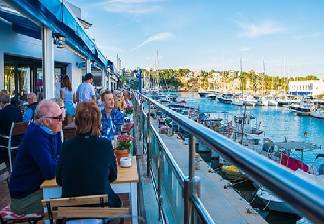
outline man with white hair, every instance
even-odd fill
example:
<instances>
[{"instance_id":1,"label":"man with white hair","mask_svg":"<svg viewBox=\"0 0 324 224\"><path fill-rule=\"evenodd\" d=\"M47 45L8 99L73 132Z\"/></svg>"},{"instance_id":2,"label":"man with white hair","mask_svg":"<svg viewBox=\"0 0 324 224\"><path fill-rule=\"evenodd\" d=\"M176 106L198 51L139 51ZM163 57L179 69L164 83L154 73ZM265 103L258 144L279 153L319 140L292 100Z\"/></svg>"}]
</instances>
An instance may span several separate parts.
<instances>
[{"instance_id":1,"label":"man with white hair","mask_svg":"<svg viewBox=\"0 0 324 224\"><path fill-rule=\"evenodd\" d=\"M19 147L10 180L9 188L11 199L11 210L19 214L42 213L42 207L41 202L42 196L42 192L39 187L44 180L53 179L55 176L56 167L62 143L60 136L60 132L62 128L62 112L58 104L50 100L42 100L37 106L35 111L34 122L30 124Z\"/></svg>"},{"instance_id":2,"label":"man with white hair","mask_svg":"<svg viewBox=\"0 0 324 224\"><path fill-rule=\"evenodd\" d=\"M33 119L35 110L38 104L37 99L37 98L36 94L31 92L27 95L27 99L28 105L26 110L24 114L23 115L23 121L29 121Z\"/></svg>"}]
</instances>

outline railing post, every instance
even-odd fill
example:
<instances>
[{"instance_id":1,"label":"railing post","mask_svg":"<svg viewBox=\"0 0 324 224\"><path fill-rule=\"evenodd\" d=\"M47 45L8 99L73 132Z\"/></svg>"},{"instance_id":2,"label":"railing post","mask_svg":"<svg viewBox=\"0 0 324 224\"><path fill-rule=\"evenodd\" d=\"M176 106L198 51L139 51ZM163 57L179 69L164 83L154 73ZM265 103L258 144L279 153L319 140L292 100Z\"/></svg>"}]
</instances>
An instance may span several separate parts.
<instances>
[{"instance_id":1,"label":"railing post","mask_svg":"<svg viewBox=\"0 0 324 224\"><path fill-rule=\"evenodd\" d=\"M194 167L195 160L195 144L196 140L194 135L190 134L189 143L189 179L191 182L194 176L195 165Z\"/></svg>"},{"instance_id":2,"label":"railing post","mask_svg":"<svg viewBox=\"0 0 324 224\"><path fill-rule=\"evenodd\" d=\"M189 224L190 222L190 206L189 208L190 204L189 202L190 196L190 181L187 177L184 182L184 190L183 194L184 202L184 224Z\"/></svg>"},{"instance_id":3,"label":"railing post","mask_svg":"<svg viewBox=\"0 0 324 224\"><path fill-rule=\"evenodd\" d=\"M142 117L142 113L143 107L142 109L142 104L141 100L140 95L139 95L137 107L138 114L137 118L138 122L139 125L137 126L138 130L138 140L140 141L142 137L142 131L141 126L142 128L143 119L141 119Z\"/></svg>"},{"instance_id":4,"label":"railing post","mask_svg":"<svg viewBox=\"0 0 324 224\"><path fill-rule=\"evenodd\" d=\"M150 101L148 101L148 105L147 122L147 156L146 154L147 160L147 177L150 177L151 163L151 142L150 125L150 117L151 109L151 105Z\"/></svg>"},{"instance_id":5,"label":"railing post","mask_svg":"<svg viewBox=\"0 0 324 224\"><path fill-rule=\"evenodd\" d=\"M157 163L158 169L158 184L157 188L158 198L159 217L159 221L163 220L162 219L162 207L163 199L161 195L161 185L162 169L161 165L162 153L160 148L160 144L158 141L158 165Z\"/></svg>"},{"instance_id":6,"label":"railing post","mask_svg":"<svg viewBox=\"0 0 324 224\"><path fill-rule=\"evenodd\" d=\"M194 176L192 182L193 189L192 193L196 195L199 199L201 195L201 191L200 178L198 176ZM192 209L192 222L190 222L194 224L198 223L198 218L197 213L193 207Z\"/></svg>"}]
</instances>

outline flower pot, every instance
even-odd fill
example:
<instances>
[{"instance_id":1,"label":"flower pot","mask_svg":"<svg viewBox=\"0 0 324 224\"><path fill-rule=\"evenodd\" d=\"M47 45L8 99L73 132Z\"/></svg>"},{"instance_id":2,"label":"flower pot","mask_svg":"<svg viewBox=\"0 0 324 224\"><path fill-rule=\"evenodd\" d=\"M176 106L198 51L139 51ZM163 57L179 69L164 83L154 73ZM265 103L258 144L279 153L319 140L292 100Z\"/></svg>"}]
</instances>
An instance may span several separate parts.
<instances>
[{"instance_id":1,"label":"flower pot","mask_svg":"<svg viewBox=\"0 0 324 224\"><path fill-rule=\"evenodd\" d=\"M118 163L120 166L120 158L123 157L128 157L129 155L129 150L127 149L116 149L115 151L115 155Z\"/></svg>"}]
</instances>

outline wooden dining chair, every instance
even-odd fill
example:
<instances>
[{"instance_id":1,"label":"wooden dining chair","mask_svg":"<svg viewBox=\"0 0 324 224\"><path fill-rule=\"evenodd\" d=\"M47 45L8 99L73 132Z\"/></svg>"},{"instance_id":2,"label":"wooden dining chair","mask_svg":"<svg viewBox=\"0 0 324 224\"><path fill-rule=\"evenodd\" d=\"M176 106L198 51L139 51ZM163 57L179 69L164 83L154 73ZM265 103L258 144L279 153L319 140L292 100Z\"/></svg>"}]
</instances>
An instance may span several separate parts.
<instances>
[{"instance_id":1,"label":"wooden dining chair","mask_svg":"<svg viewBox=\"0 0 324 224\"><path fill-rule=\"evenodd\" d=\"M51 199L47 201L42 200L43 207L47 209L47 213L45 213L45 217L49 219L51 224L54 223L54 220L61 220L66 221L72 219L121 219L126 218L131 216L130 209L128 208L115 208L105 207L108 201L108 195L89 195L91 196L86 196L65 198ZM91 206L99 206L97 207L89 207Z\"/></svg>"},{"instance_id":2,"label":"wooden dining chair","mask_svg":"<svg viewBox=\"0 0 324 224\"><path fill-rule=\"evenodd\" d=\"M0 138L6 139L8 143L7 145L0 145L0 147L5 148L7 149L8 153L9 164L10 172L12 172L12 150L14 150L18 149L18 145L13 145L13 141L15 137L22 136L26 131L28 127L29 123L27 122L13 122L10 130L9 136L4 135L0 135Z\"/></svg>"}]
</instances>

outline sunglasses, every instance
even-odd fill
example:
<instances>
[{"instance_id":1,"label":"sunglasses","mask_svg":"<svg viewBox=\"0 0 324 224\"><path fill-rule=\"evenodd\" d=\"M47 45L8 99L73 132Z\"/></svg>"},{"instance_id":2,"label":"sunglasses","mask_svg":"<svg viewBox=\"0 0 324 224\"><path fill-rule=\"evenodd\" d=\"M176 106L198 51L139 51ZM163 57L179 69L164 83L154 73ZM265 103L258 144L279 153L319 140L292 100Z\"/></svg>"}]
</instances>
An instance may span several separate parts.
<instances>
[{"instance_id":1,"label":"sunglasses","mask_svg":"<svg viewBox=\"0 0 324 224\"><path fill-rule=\"evenodd\" d=\"M62 112L61 114L55 117L45 117L43 118L48 118L60 121L64 120L63 119L63 117Z\"/></svg>"}]
</instances>

